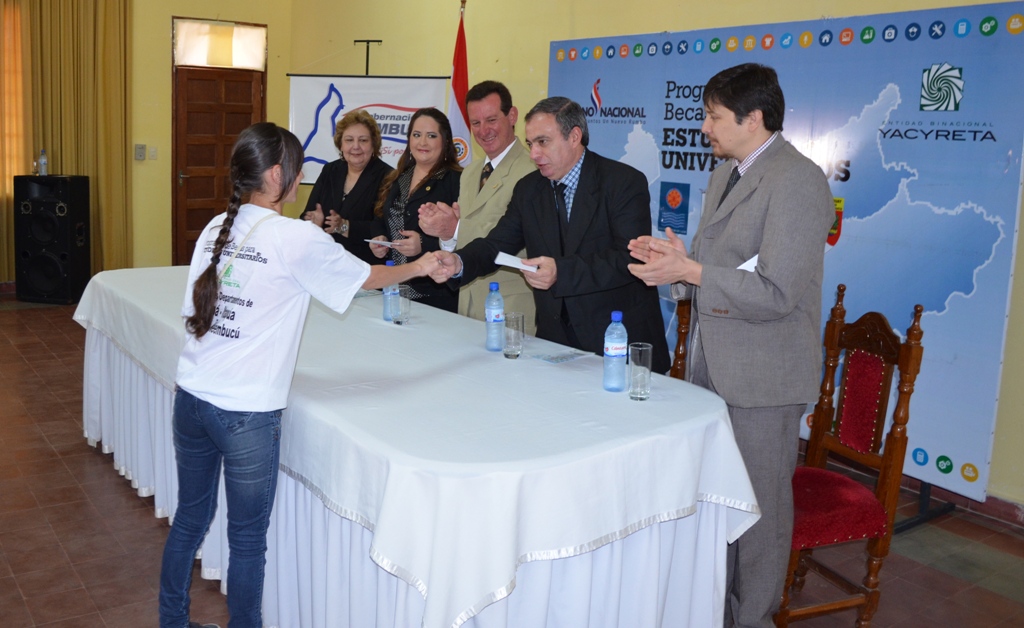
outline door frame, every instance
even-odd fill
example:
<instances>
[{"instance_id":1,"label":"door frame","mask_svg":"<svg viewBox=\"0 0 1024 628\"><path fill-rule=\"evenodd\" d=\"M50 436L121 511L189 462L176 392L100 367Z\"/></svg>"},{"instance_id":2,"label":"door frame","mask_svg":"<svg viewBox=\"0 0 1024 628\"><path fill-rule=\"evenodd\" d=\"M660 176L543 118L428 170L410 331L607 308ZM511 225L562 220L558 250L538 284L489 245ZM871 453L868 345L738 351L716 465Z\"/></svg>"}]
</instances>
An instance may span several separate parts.
<instances>
[{"instance_id":1,"label":"door frame","mask_svg":"<svg viewBox=\"0 0 1024 628\"><path fill-rule=\"evenodd\" d=\"M171 265L188 265L191 259L179 259L178 248L178 240L185 235L178 233L178 196L179 174L183 165L179 162L178 145L178 134L186 129L179 129L177 105L178 101L178 67L186 67L192 69L200 69L204 68L228 70L235 69L258 73L260 77L261 100L259 113L260 121L267 121L267 73L266 62L269 62L269 28L267 24L210 18L178 16L171 16L171 84L172 88L171 115L172 134L171 139L171 185ZM265 53L265 64L263 71L238 68L227 68L220 66L177 66L174 62L174 52L175 42L173 37L175 20L190 20L228 23L245 26L255 26L267 29L267 49Z\"/></svg>"}]
</instances>

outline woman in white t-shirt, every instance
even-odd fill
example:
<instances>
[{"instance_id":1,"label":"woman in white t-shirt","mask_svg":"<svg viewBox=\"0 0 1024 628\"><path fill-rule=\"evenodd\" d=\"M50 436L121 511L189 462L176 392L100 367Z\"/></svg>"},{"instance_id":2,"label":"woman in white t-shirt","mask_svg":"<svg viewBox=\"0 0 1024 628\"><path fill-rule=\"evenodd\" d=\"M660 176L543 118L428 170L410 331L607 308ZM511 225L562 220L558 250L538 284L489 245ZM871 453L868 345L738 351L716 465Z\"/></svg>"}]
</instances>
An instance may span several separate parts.
<instances>
[{"instance_id":1,"label":"woman in white t-shirt","mask_svg":"<svg viewBox=\"0 0 1024 628\"><path fill-rule=\"evenodd\" d=\"M207 532L215 510L220 469L223 462L228 513L229 568L227 578L230 628L261 628L261 606L268 522L274 499L278 469L281 410L286 404L310 294L339 313L344 311L359 288L373 289L427 275L439 266L431 254L403 266L370 266L348 253L314 224L281 216L283 203L294 202L304 154L296 136L272 123L258 123L242 131L234 147L229 168L234 189L226 213L213 219L198 239L192 261L182 314L189 334L178 364L173 420L179 490L177 508L163 554L160 589L160 625L164 628L184 628L200 626L189 620L190 589L193 560Z\"/></svg>"}]
</instances>

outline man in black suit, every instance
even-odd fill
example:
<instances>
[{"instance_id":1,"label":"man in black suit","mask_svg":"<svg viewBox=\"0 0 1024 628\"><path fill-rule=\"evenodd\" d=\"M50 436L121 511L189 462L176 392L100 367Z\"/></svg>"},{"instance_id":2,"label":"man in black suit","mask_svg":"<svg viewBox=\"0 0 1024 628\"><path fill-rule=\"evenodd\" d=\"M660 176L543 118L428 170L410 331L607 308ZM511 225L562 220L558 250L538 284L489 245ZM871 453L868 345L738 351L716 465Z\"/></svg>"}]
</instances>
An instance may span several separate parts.
<instances>
[{"instance_id":1,"label":"man in black suit","mask_svg":"<svg viewBox=\"0 0 1024 628\"><path fill-rule=\"evenodd\" d=\"M652 370L663 373L669 369L669 357L656 288L646 286L628 272L630 239L651 233L649 186L643 174L631 167L586 150L589 138L586 116L580 105L562 96L540 101L526 116L526 142L538 171L528 174L517 183L506 212L487 236L473 241L455 253L436 252L443 269L436 274L436 280L468 281L494 271L497 252L513 255L525 248L528 257L523 263L537 267L536 272L523 271L524 278L534 290L538 337L602 355L604 333L613 310L621 310L630 341L650 342L653 346Z\"/></svg>"}]
</instances>

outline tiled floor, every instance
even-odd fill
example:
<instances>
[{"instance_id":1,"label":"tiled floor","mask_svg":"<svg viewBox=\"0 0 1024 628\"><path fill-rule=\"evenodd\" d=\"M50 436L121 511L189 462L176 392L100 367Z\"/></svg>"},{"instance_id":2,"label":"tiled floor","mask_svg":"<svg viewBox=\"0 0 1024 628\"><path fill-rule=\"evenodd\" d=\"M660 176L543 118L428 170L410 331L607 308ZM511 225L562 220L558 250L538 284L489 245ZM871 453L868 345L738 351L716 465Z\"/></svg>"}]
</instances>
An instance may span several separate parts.
<instances>
[{"instance_id":1,"label":"tiled floor","mask_svg":"<svg viewBox=\"0 0 1024 628\"><path fill-rule=\"evenodd\" d=\"M152 499L140 498L113 468L112 457L88 446L81 435L81 407L84 330L71 320L74 306L31 306L0 296L0 627L155 627L160 552L168 529L166 521L154 518ZM881 606L872 624L875 628L933 626L978 627L1024 626L1024 529L965 513L956 513L897 536L881 573ZM194 577L192 618L227 625L226 604L217 584ZM819 553L842 572L860 567L862 546L850 545ZM795 624L799 626L854 626L851 612ZM801 597L819 598L827 586L810 576ZM910 514L917 506L914 496L907 493L905 511Z\"/></svg>"},{"instance_id":2,"label":"tiled floor","mask_svg":"<svg viewBox=\"0 0 1024 628\"><path fill-rule=\"evenodd\" d=\"M876 628L891 627L1024 627L1024 530L975 515L957 512L895 536L880 575L881 602L871 625ZM864 577L865 570L862 544L849 544L815 552L817 557L845 575ZM801 600L835 599L840 596L821 579L809 574L804 590L795 598L796 605ZM810 628L821 627L855 626L855 611L800 622L794 625ZM918 506L908 494L903 512L913 514Z\"/></svg>"},{"instance_id":3,"label":"tiled floor","mask_svg":"<svg viewBox=\"0 0 1024 628\"><path fill-rule=\"evenodd\" d=\"M87 445L82 435L81 419L84 330L72 320L73 306L30 307L7 299L0 299L0 626L13 628L45 625L55 627L145 627L157 625L157 594L161 551L168 529L166 519L155 519L152 498L140 498L113 467L113 457ZM201 580L196 573L192 590L194 618L227 625L227 607L216 582Z\"/></svg>"}]
</instances>

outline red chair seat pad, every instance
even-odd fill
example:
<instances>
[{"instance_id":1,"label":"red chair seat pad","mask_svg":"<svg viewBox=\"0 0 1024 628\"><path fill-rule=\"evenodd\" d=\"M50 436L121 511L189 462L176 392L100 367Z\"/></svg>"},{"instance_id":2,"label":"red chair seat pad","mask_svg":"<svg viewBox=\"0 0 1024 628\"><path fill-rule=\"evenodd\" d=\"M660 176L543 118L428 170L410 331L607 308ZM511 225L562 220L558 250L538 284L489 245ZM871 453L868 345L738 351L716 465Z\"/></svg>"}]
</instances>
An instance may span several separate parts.
<instances>
[{"instance_id":1,"label":"red chair seat pad","mask_svg":"<svg viewBox=\"0 0 1024 628\"><path fill-rule=\"evenodd\" d=\"M797 467L793 479L794 503L794 525L792 550L801 550L858 539L880 537L886 533L887 517L884 509L871 490L854 480L834 472L811 467Z\"/></svg>"}]
</instances>

